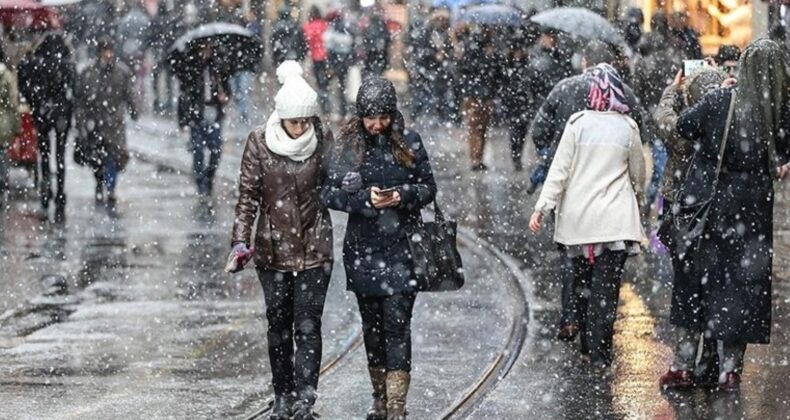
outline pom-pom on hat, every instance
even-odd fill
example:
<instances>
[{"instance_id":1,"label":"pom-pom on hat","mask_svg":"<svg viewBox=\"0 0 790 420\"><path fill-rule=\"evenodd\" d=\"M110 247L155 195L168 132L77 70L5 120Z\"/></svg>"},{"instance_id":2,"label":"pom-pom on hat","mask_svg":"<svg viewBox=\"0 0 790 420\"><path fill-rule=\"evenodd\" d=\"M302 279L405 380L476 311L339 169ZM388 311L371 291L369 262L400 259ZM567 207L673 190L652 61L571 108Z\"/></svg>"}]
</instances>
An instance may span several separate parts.
<instances>
[{"instance_id":1,"label":"pom-pom on hat","mask_svg":"<svg viewBox=\"0 0 790 420\"><path fill-rule=\"evenodd\" d=\"M372 76L363 80L358 92L356 105L358 117L368 117L377 115L394 114L397 110L397 103L396 92L393 84L388 80L379 76Z\"/></svg>"},{"instance_id":2,"label":"pom-pom on hat","mask_svg":"<svg viewBox=\"0 0 790 420\"><path fill-rule=\"evenodd\" d=\"M276 73L278 79L282 86L275 96L275 109L278 115L282 119L306 118L318 115L318 96L314 89L307 83L303 77L303 71L300 65L296 61L289 60L284 62L277 68Z\"/></svg>"}]
</instances>

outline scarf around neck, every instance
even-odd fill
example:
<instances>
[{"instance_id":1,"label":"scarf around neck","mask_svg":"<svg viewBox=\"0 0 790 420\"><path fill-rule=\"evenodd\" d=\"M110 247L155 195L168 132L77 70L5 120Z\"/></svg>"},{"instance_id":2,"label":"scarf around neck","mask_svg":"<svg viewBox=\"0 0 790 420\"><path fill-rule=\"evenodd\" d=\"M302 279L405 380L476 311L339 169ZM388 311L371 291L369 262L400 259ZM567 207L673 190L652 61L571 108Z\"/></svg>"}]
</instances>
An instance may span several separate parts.
<instances>
[{"instance_id":1,"label":"scarf around neck","mask_svg":"<svg viewBox=\"0 0 790 420\"><path fill-rule=\"evenodd\" d=\"M317 147L317 137L315 131L314 125L311 124L310 128L298 138L294 139L289 136L282 126L282 120L275 110L268 120L265 127L265 139L267 147L275 154L285 157L297 162L303 162L312 156Z\"/></svg>"},{"instance_id":2,"label":"scarf around neck","mask_svg":"<svg viewBox=\"0 0 790 420\"><path fill-rule=\"evenodd\" d=\"M616 70L610 65L605 63L601 63L591 69L587 73L587 78L589 82L589 88L587 100L587 109L601 112L604 111L615 111L623 114L628 113L630 109L626 99L622 81Z\"/></svg>"}]
</instances>

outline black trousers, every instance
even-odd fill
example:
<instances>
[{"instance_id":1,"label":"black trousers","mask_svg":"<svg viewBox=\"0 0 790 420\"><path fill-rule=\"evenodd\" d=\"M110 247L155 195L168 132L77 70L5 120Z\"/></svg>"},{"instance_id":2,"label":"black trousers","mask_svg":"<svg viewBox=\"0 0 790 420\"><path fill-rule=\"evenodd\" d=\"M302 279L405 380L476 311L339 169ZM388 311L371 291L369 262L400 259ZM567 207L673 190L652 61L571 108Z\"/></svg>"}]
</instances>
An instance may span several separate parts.
<instances>
[{"instance_id":1,"label":"black trousers","mask_svg":"<svg viewBox=\"0 0 790 420\"><path fill-rule=\"evenodd\" d=\"M570 281L564 285L563 298L562 321L568 323L574 323L580 326L583 333L581 338L586 349L589 349L591 361L595 364L608 366L612 360L612 342L623 270L627 255L624 251L612 251L606 250L591 263L587 258L582 256L570 258L566 266L570 271Z\"/></svg>"},{"instance_id":2,"label":"black trousers","mask_svg":"<svg viewBox=\"0 0 790 420\"><path fill-rule=\"evenodd\" d=\"M65 151L68 133L70 128L70 118L63 117L45 121L36 118L35 122L37 133L38 148L40 157L41 167L41 188L40 192L42 201L48 203L52 196L50 159L51 153L51 146L50 133L54 131L55 141L56 171L57 201L61 202L65 201Z\"/></svg>"},{"instance_id":3,"label":"black trousers","mask_svg":"<svg viewBox=\"0 0 790 420\"><path fill-rule=\"evenodd\" d=\"M377 296L373 297L357 295L357 298L362 319L364 340L369 367L386 367L387 371L400 370L409 372L411 368L411 321L413 309L416 298L416 293L406 293L390 296Z\"/></svg>"},{"instance_id":4,"label":"black trousers","mask_svg":"<svg viewBox=\"0 0 790 420\"><path fill-rule=\"evenodd\" d=\"M321 318L330 278L331 269L318 268L296 273L284 273L267 270L257 270L263 288L268 324L268 350L272 374L272 383L276 395L281 396L292 394L311 403L315 401L322 354Z\"/></svg>"},{"instance_id":5,"label":"black trousers","mask_svg":"<svg viewBox=\"0 0 790 420\"><path fill-rule=\"evenodd\" d=\"M514 162L520 162L523 152L524 146L529 129L530 120L522 117L509 122L510 145L511 151L511 157Z\"/></svg>"}]
</instances>

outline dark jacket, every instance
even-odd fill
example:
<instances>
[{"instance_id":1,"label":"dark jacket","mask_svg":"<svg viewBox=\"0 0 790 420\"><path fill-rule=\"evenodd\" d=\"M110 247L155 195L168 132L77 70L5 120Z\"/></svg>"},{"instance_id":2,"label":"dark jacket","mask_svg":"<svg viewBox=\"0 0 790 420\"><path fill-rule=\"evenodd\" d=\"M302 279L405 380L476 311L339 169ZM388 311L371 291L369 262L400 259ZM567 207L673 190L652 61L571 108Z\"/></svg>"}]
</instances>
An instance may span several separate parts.
<instances>
[{"instance_id":1,"label":"dark jacket","mask_svg":"<svg viewBox=\"0 0 790 420\"><path fill-rule=\"evenodd\" d=\"M529 62L526 74L527 88L530 96L529 109L529 114L530 118L534 118L535 113L552 90L559 82L571 76L573 72L569 57L564 57L561 49L547 49L537 45L531 49L529 56Z\"/></svg>"},{"instance_id":2,"label":"dark jacket","mask_svg":"<svg viewBox=\"0 0 790 420\"><path fill-rule=\"evenodd\" d=\"M584 74L580 74L562 80L554 87L540 107L532 123L532 136L537 148L553 150L558 144L567 122L571 115L586 109L586 102L589 85ZM629 86L624 84L625 94L631 109L629 116L638 124L643 144L649 139L649 117Z\"/></svg>"},{"instance_id":3,"label":"dark jacket","mask_svg":"<svg viewBox=\"0 0 790 420\"><path fill-rule=\"evenodd\" d=\"M328 210L318 197L325 175L325 151L332 142L330 132L323 133L316 127L319 145L315 153L304 162L296 162L271 152L266 145L263 127L250 133L242 158L239 185L239 198L235 209L236 217L233 227L232 242L243 242L250 245L253 226L258 218L254 244L256 249L254 260L258 268L288 272L298 272L321 267L331 262L333 257L332 224Z\"/></svg>"},{"instance_id":4,"label":"dark jacket","mask_svg":"<svg viewBox=\"0 0 790 420\"><path fill-rule=\"evenodd\" d=\"M91 158L99 160L93 163L101 166L103 156L109 155L122 170L125 166L129 158L126 140L126 112L127 108L133 120L138 118L138 96L132 84L132 71L121 62L117 61L110 65L104 66L97 62L85 69L79 76L76 102L79 106L75 120L81 137L94 144L99 154Z\"/></svg>"},{"instance_id":5,"label":"dark jacket","mask_svg":"<svg viewBox=\"0 0 790 420\"><path fill-rule=\"evenodd\" d=\"M304 37L304 33L298 23L291 19L289 16L281 14L280 18L273 25L271 37L272 49L272 56L275 66L277 66L288 59L292 60L301 61L306 57L307 51L307 44Z\"/></svg>"},{"instance_id":6,"label":"dark jacket","mask_svg":"<svg viewBox=\"0 0 790 420\"><path fill-rule=\"evenodd\" d=\"M33 52L25 56L19 66L18 73L20 93L27 101L35 118L39 121L50 122L57 120L63 120L67 128L70 123L74 104L74 96L76 88L76 69L72 52L62 35L49 34Z\"/></svg>"},{"instance_id":7,"label":"dark jacket","mask_svg":"<svg viewBox=\"0 0 790 420\"><path fill-rule=\"evenodd\" d=\"M664 45L659 46L654 44L663 38L655 36L651 43L645 45L643 55L637 62L634 70L633 87L636 94L642 102L643 106L651 112L657 106L663 91L673 80L678 70L682 68L682 58L679 52L668 44L666 40Z\"/></svg>"},{"instance_id":8,"label":"dark jacket","mask_svg":"<svg viewBox=\"0 0 790 420\"><path fill-rule=\"evenodd\" d=\"M228 78L221 76L222 72L210 63L205 62L197 58L193 58L190 64L184 66L185 70L177 73L180 80L180 89L178 101L178 122L181 127L204 122L213 123L221 121L224 117L224 106L219 99L220 92L230 97L231 91Z\"/></svg>"},{"instance_id":9,"label":"dark jacket","mask_svg":"<svg viewBox=\"0 0 790 420\"><path fill-rule=\"evenodd\" d=\"M773 163L770 158L768 140L764 137L762 128L746 123L739 125L734 120L725 148L722 169L716 191L711 191L712 181L731 97L733 89L719 89L705 96L695 105L683 113L678 121L678 133L688 140L699 139L699 147L692 164L692 172L683 187L690 182L706 182L707 189L702 189L698 197L712 194L713 200L702 238L699 243L694 266L700 270L696 275L707 280L703 286L704 303L696 318L682 320L710 333L710 338L732 342L769 343L771 320L771 294L773 239ZM790 141L777 135L776 151L785 162L790 154ZM782 120L784 131L790 130L790 111L786 103ZM709 174L697 180L693 174ZM674 316L671 322L678 323Z\"/></svg>"},{"instance_id":10,"label":"dark jacket","mask_svg":"<svg viewBox=\"0 0 790 420\"><path fill-rule=\"evenodd\" d=\"M403 137L417 157L411 167L404 167L397 163L391 151L388 136L371 136L364 133L366 146L361 164L355 165L355 158L346 153L335 156L330 172L322 192L322 199L329 208L349 213L348 222L344 245L344 264L346 272L348 290L366 296L386 296L417 291L405 228L420 222L420 209L432 201L436 193L436 186L427 153L420 137L416 132L406 131ZM373 185L382 188L397 187L401 197L401 205L393 208L374 209L370 201L370 189ZM364 187L356 193L349 193L341 189L342 179L349 170L360 172Z\"/></svg>"},{"instance_id":11,"label":"dark jacket","mask_svg":"<svg viewBox=\"0 0 790 420\"><path fill-rule=\"evenodd\" d=\"M502 65L500 61L501 57L491 39L487 38L486 34L478 30L468 29L461 37L460 57L456 60L459 79L460 98L492 99L497 94L501 84Z\"/></svg>"}]
</instances>

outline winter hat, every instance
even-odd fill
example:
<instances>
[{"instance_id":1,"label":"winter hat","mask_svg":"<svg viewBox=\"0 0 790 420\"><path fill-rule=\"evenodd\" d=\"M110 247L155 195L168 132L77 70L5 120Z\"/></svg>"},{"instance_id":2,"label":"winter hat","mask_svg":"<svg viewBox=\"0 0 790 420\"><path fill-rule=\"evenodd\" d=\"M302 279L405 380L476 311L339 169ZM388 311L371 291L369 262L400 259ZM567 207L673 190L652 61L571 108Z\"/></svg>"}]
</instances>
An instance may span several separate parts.
<instances>
[{"instance_id":1,"label":"winter hat","mask_svg":"<svg viewBox=\"0 0 790 420\"><path fill-rule=\"evenodd\" d=\"M276 70L276 74L282 86L275 96L275 109L278 115L282 119L305 118L318 115L318 95L306 81L302 77L303 71L300 65L296 61L289 60L282 63Z\"/></svg>"},{"instance_id":2,"label":"winter hat","mask_svg":"<svg viewBox=\"0 0 790 420\"><path fill-rule=\"evenodd\" d=\"M367 117L376 115L393 114L397 111L397 99L394 85L388 80L379 76L372 76L363 80L358 92L356 105L358 117Z\"/></svg>"},{"instance_id":3,"label":"winter hat","mask_svg":"<svg viewBox=\"0 0 790 420\"><path fill-rule=\"evenodd\" d=\"M694 70L691 75L687 77L685 84L685 89L686 101L689 106L693 106L707 93L719 87L725 79L724 73L712 67L705 66Z\"/></svg>"}]
</instances>

